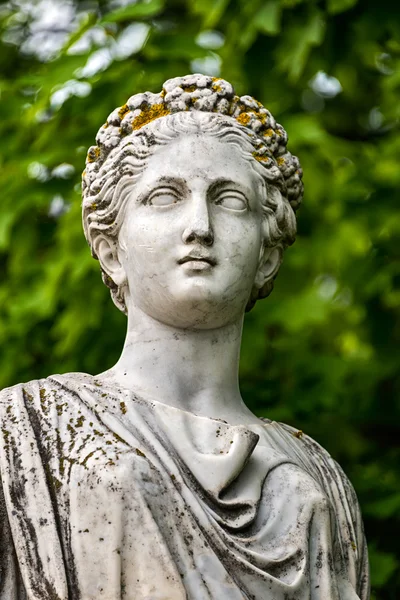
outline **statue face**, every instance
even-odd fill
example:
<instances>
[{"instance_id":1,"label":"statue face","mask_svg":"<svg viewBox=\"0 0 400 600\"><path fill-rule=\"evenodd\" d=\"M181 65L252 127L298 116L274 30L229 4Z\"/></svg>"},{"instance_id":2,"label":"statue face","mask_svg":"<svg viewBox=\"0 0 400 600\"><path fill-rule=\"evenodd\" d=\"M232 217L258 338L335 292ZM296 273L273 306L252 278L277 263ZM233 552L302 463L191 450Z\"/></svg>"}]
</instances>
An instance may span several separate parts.
<instances>
[{"instance_id":1,"label":"statue face","mask_svg":"<svg viewBox=\"0 0 400 600\"><path fill-rule=\"evenodd\" d=\"M258 271L262 254L262 212L260 199L263 188L261 179L237 146L199 133L179 138L165 146L159 147L149 160L146 168L137 182L127 203L124 219L119 236L118 258L129 289L126 298L128 314L137 307L154 318L166 324L184 328L209 328L221 326L237 318L243 313Z\"/></svg>"}]
</instances>

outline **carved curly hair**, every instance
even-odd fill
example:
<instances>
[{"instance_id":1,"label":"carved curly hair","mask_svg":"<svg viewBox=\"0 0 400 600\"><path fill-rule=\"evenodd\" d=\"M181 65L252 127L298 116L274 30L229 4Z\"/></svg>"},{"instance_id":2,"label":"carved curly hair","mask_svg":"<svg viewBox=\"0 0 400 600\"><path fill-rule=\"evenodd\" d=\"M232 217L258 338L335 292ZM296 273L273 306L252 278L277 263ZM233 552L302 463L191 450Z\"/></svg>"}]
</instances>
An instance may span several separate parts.
<instances>
[{"instance_id":1,"label":"carved curly hair","mask_svg":"<svg viewBox=\"0 0 400 600\"><path fill-rule=\"evenodd\" d=\"M301 202L303 193L302 172L298 159L286 149L287 135L282 126L276 122L271 113L252 97L235 95L232 85L223 79L196 74L167 80L159 94L147 92L132 96L125 105L113 111L98 132L96 139L97 145L89 148L82 179L83 201L83 223L85 235L94 257L98 258L94 249L94 240L100 232L116 240L122 223L126 201L146 165L147 161L157 146L164 145L181 134L200 131L238 145L252 165L265 181L265 196L262 200L264 212L264 245L286 247L294 242L296 230L295 213ZM123 292L101 267L103 280L110 289L113 300L119 309L126 313L126 307ZM269 281L262 289L252 293L246 310L253 306L257 299L266 297L272 290L274 281Z\"/></svg>"}]
</instances>

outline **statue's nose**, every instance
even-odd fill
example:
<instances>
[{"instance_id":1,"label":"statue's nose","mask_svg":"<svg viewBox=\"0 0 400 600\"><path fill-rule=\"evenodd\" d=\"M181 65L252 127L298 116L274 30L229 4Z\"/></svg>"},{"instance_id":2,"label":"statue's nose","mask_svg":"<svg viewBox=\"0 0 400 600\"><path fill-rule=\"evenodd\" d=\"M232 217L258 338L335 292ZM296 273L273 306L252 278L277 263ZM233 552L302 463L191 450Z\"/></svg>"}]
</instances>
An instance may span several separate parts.
<instances>
[{"instance_id":1,"label":"statue's nose","mask_svg":"<svg viewBox=\"0 0 400 600\"><path fill-rule=\"evenodd\" d=\"M211 246L214 241L214 235L210 218L208 205L206 201L195 201L186 227L182 235L183 243L188 244L197 241L206 246Z\"/></svg>"}]
</instances>

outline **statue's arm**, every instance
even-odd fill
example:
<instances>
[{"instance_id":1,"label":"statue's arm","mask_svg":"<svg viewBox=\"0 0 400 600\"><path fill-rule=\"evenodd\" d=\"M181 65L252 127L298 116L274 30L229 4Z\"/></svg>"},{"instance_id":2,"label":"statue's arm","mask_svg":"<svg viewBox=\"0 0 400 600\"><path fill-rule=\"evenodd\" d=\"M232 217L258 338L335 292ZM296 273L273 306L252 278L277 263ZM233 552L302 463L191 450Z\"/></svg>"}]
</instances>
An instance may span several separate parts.
<instances>
[{"instance_id":1,"label":"statue's arm","mask_svg":"<svg viewBox=\"0 0 400 600\"><path fill-rule=\"evenodd\" d=\"M12 535L5 502L2 483L0 478L0 600L25 600L26 596L20 576L16 558Z\"/></svg>"},{"instance_id":2,"label":"statue's arm","mask_svg":"<svg viewBox=\"0 0 400 600\"><path fill-rule=\"evenodd\" d=\"M0 600L24 600L28 598L47 598L45 592L54 581L56 577L51 578L54 570L61 581L60 590L64 592L63 570L53 566L61 554L45 472L45 468L38 444L38 439L41 435L41 416L43 396L39 380L4 389L0 393ZM41 527L41 517L45 513L47 518L47 528ZM61 593L56 598L68 597Z\"/></svg>"},{"instance_id":3,"label":"statue's arm","mask_svg":"<svg viewBox=\"0 0 400 600\"><path fill-rule=\"evenodd\" d=\"M370 578L367 546L361 512L355 491L350 481L338 463L331 457L329 453L310 437L304 434L302 441L307 446L315 466L322 485L333 506L336 515L337 533L336 540L337 550L342 556L342 567L346 574L346 578L350 581L360 600L370 600Z\"/></svg>"},{"instance_id":4,"label":"statue's arm","mask_svg":"<svg viewBox=\"0 0 400 600\"><path fill-rule=\"evenodd\" d=\"M5 498L2 478L1 473L6 464L6 451L3 443L4 437L8 438L9 430L8 415L6 406L9 399L8 389L0 391L0 435L1 437L0 450L0 548L0 600L22 600L26 597L23 592L17 590L21 587L19 572L7 508Z\"/></svg>"},{"instance_id":5,"label":"statue's arm","mask_svg":"<svg viewBox=\"0 0 400 600\"><path fill-rule=\"evenodd\" d=\"M329 453L312 438L300 431L286 424L279 424L287 435L289 453L296 457L296 461L304 467L319 483L330 501L336 517L336 556L341 556L341 566L338 572L344 572L346 578L351 584L360 600L369 600L370 594L370 583L368 553L361 513L357 497L353 487L348 478L338 463L331 457Z\"/></svg>"},{"instance_id":6,"label":"statue's arm","mask_svg":"<svg viewBox=\"0 0 400 600\"><path fill-rule=\"evenodd\" d=\"M354 562L354 566L357 584L356 590L360 600L369 600L370 596L370 575L367 544L365 536L363 522L360 508L354 488L343 470L337 462L331 459L339 479L339 483L338 488L343 490L345 500L342 508L351 512L351 521L353 525L354 539L351 540L351 550L353 550ZM349 559L349 563L353 562Z\"/></svg>"}]
</instances>

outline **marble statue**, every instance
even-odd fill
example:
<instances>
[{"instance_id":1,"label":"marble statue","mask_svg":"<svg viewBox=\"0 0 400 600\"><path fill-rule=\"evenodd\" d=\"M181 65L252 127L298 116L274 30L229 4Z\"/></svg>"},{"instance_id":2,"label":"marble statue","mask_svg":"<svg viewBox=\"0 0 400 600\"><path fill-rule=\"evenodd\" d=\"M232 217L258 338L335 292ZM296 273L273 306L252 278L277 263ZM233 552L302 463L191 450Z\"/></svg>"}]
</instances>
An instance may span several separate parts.
<instances>
[{"instance_id":1,"label":"marble statue","mask_svg":"<svg viewBox=\"0 0 400 600\"><path fill-rule=\"evenodd\" d=\"M83 180L83 220L85 235L116 306L127 314L127 337L117 365L102 374L68 373L14 386L1 392L0 472L1 476L1 513L0 600L367 600L369 596L368 558L359 508L353 488L336 462L316 442L292 427L257 417L244 405L238 386L238 363L244 312L270 293L286 247L293 243L296 230L295 212L303 196L299 160L286 150L287 135L265 107L249 96L237 97L228 81L201 75L190 75L166 81L160 94L145 93L132 96L124 106L115 110L98 132L97 145L89 149Z\"/></svg>"}]
</instances>

